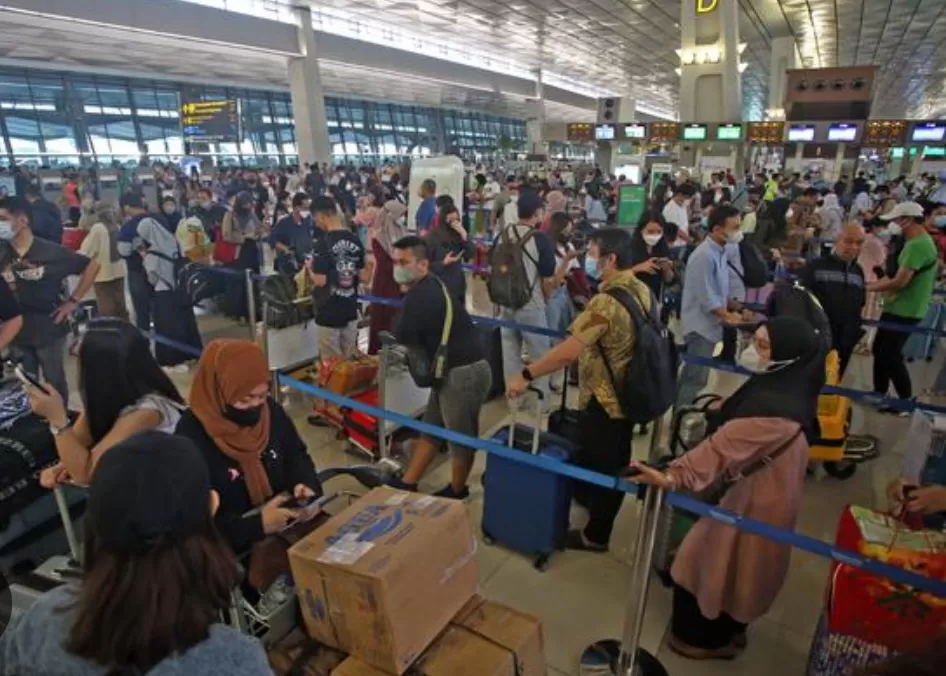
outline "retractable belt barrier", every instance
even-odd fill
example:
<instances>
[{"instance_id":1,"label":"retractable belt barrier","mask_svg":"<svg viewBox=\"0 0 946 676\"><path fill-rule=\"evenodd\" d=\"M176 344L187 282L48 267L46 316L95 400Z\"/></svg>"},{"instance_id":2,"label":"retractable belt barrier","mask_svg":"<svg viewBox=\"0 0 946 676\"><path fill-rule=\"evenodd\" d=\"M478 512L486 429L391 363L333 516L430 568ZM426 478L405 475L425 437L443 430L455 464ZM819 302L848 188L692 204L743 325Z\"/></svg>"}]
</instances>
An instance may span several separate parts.
<instances>
[{"instance_id":1,"label":"retractable belt barrier","mask_svg":"<svg viewBox=\"0 0 946 676\"><path fill-rule=\"evenodd\" d=\"M946 336L946 330L933 327L922 327L915 325L868 319L862 319L860 323L864 326L882 328L899 332L924 334L941 336ZM753 303L746 303L742 306L751 311L764 314L767 310L767 306L763 304Z\"/></svg>"},{"instance_id":2,"label":"retractable belt barrier","mask_svg":"<svg viewBox=\"0 0 946 676\"><path fill-rule=\"evenodd\" d=\"M640 487L619 477L607 475L544 457L516 451L488 439L473 437L432 425L416 419L367 404L280 374L278 378L279 383L310 395L380 419L390 420L402 426L414 429L424 434L475 449L480 449L507 459L584 482L638 496ZM946 598L946 582L901 569L864 556L856 552L836 547L820 540L769 525L699 501L682 494L668 493L667 502L678 508L763 537L888 578L897 583ZM200 356L201 349L172 340L151 332L142 332L149 338L195 356Z\"/></svg>"}]
</instances>

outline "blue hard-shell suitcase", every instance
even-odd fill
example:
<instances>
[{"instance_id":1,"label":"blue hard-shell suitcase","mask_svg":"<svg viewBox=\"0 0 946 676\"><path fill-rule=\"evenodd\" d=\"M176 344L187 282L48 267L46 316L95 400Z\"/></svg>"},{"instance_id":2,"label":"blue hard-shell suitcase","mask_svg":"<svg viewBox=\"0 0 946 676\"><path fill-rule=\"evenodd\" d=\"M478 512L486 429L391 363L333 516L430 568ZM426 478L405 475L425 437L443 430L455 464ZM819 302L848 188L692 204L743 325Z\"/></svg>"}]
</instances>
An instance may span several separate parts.
<instances>
[{"instance_id":1,"label":"blue hard-shell suitcase","mask_svg":"<svg viewBox=\"0 0 946 676\"><path fill-rule=\"evenodd\" d=\"M484 481L483 534L488 544L494 542L523 553L536 556L535 567L542 571L547 570L550 555L563 547L568 528L569 512L572 493L572 480L564 476L492 454L488 458ZM495 442L525 453L531 453L563 463L570 463L575 454L575 446L565 438L551 433L540 432L538 427L517 424L514 412L511 425L498 432L493 438ZM514 429L512 441L510 445L510 431Z\"/></svg>"}]
</instances>

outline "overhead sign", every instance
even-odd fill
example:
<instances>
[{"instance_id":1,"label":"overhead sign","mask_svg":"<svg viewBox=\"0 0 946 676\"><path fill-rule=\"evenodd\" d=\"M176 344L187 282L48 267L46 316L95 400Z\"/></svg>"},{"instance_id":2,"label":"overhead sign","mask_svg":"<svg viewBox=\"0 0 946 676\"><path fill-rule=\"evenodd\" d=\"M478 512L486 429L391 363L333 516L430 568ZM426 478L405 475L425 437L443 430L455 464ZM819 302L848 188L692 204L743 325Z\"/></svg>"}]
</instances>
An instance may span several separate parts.
<instances>
[{"instance_id":1,"label":"overhead sign","mask_svg":"<svg viewBox=\"0 0 946 676\"><path fill-rule=\"evenodd\" d=\"M716 140L721 141L738 141L742 140L743 132L743 128L741 124L735 123L728 123L726 124L721 124L716 127Z\"/></svg>"},{"instance_id":2,"label":"overhead sign","mask_svg":"<svg viewBox=\"0 0 946 676\"><path fill-rule=\"evenodd\" d=\"M696 10L697 14L704 14L709 13L715 10L719 4L719 0L696 0Z\"/></svg>"},{"instance_id":3,"label":"overhead sign","mask_svg":"<svg viewBox=\"0 0 946 676\"><path fill-rule=\"evenodd\" d=\"M205 101L188 101L182 102L180 116L182 128L182 136L186 142L217 142L236 143L240 141L240 130L238 104L236 100L226 99Z\"/></svg>"},{"instance_id":4,"label":"overhead sign","mask_svg":"<svg viewBox=\"0 0 946 676\"><path fill-rule=\"evenodd\" d=\"M595 125L590 123L568 123L566 127L566 139L569 141L591 141L595 140Z\"/></svg>"}]
</instances>

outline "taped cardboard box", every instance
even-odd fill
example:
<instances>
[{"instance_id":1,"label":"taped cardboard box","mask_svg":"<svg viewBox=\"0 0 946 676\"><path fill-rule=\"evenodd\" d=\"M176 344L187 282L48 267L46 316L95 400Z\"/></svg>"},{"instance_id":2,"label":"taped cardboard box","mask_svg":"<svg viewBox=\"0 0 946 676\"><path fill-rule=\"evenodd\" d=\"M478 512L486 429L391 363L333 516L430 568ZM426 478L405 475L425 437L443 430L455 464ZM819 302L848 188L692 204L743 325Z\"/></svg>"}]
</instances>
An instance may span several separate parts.
<instances>
[{"instance_id":1,"label":"taped cardboard box","mask_svg":"<svg viewBox=\"0 0 946 676\"><path fill-rule=\"evenodd\" d=\"M479 577L475 556L475 541L463 503L378 487L291 548L290 561L307 633L314 639L340 649L384 671L401 675L418 657L476 592Z\"/></svg>"},{"instance_id":2,"label":"taped cardboard box","mask_svg":"<svg viewBox=\"0 0 946 676\"><path fill-rule=\"evenodd\" d=\"M501 604L474 597L408 672L408 676L547 676L547 671L541 623L537 618ZM387 676L384 672L353 657L349 657L332 672L332 676Z\"/></svg>"}]
</instances>

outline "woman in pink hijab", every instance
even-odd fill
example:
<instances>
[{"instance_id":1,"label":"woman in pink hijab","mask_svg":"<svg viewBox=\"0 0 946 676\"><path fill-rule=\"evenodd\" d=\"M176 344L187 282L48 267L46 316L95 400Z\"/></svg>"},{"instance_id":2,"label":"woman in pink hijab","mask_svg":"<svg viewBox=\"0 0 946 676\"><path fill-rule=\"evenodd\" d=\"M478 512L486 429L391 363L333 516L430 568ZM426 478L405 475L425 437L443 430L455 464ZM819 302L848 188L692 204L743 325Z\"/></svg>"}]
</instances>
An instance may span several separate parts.
<instances>
[{"instance_id":1,"label":"woman in pink hijab","mask_svg":"<svg viewBox=\"0 0 946 676\"><path fill-rule=\"evenodd\" d=\"M551 217L554 213L566 211L567 203L567 199L563 193L556 190L552 190L546 194L546 202L545 217L541 226L541 231L545 233L548 229L551 221Z\"/></svg>"}]
</instances>

